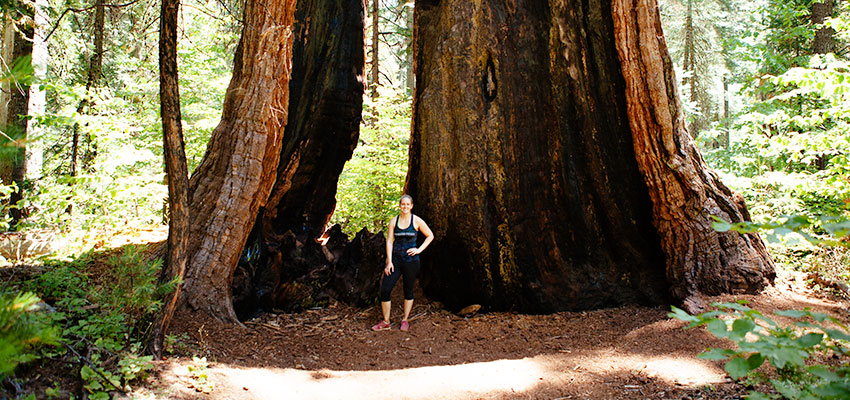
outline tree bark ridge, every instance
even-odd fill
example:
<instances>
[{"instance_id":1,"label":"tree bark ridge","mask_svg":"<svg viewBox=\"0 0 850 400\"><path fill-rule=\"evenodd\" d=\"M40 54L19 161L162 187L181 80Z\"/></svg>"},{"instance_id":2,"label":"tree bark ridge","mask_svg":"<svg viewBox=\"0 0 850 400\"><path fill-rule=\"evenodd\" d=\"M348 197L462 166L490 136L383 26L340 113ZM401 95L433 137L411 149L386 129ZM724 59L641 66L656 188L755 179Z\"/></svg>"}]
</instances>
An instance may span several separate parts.
<instances>
[{"instance_id":1,"label":"tree bark ridge","mask_svg":"<svg viewBox=\"0 0 850 400\"><path fill-rule=\"evenodd\" d=\"M666 255L667 275L673 297L695 311L700 309L699 293L710 294L756 292L772 281L774 275L772 263L758 234L719 233L714 231L709 216L716 216L732 222L740 222L750 218L742 197L726 187L705 163L684 125L671 62L662 33L658 10L654 0L612 0L612 11L617 48L626 85L626 97L635 155L653 204L653 219Z\"/></svg>"},{"instance_id":2,"label":"tree bark ridge","mask_svg":"<svg viewBox=\"0 0 850 400\"><path fill-rule=\"evenodd\" d=\"M207 151L190 182L190 210L193 220L189 242L189 259L184 286L184 299L191 308L200 309L223 320L237 322L232 303L231 284L234 269L259 210L266 202L276 178L283 137L283 130L287 122L288 86L291 72L292 28L296 0L249 0L245 7L244 27L234 62L234 73L226 94L221 122L213 132Z\"/></svg>"}]
</instances>

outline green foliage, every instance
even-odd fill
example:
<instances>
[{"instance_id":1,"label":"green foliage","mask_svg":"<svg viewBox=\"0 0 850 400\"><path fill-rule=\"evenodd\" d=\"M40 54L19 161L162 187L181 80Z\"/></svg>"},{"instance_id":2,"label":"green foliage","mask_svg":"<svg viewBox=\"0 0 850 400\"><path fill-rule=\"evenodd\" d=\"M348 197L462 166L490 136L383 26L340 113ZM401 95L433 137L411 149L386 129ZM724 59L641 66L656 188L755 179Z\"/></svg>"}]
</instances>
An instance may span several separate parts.
<instances>
[{"instance_id":1,"label":"green foliage","mask_svg":"<svg viewBox=\"0 0 850 400\"><path fill-rule=\"evenodd\" d=\"M166 294L173 291L176 286L176 280L164 285L158 284L159 274L162 264L160 259L149 261L145 260L139 248L135 246L127 246L122 254L111 257L107 262L111 266L106 277L111 283L107 290L101 291L99 302L122 314L126 315L128 319L125 323L130 323L147 314L155 313L161 306L161 299Z\"/></svg>"},{"instance_id":2,"label":"green foliage","mask_svg":"<svg viewBox=\"0 0 850 400\"><path fill-rule=\"evenodd\" d=\"M808 217L799 215L781 215L774 221L763 223L756 223L748 221L732 223L713 216L712 226L715 231L724 232L731 230L741 233L749 233L761 231L765 232L766 240L771 243L781 243L780 238L789 234L794 233L814 245L823 244L829 246L844 246L848 244L838 240L850 234L850 221L844 218L825 216L810 220ZM822 235L816 236L808 232L812 231L824 233L827 238Z\"/></svg>"},{"instance_id":3,"label":"green foliage","mask_svg":"<svg viewBox=\"0 0 850 400\"><path fill-rule=\"evenodd\" d=\"M340 224L346 233L352 234L364 228L374 232L386 229L386 224L397 212L397 204L402 191L402 186L407 170L407 157L410 132L411 100L399 91L387 89L382 91L377 101L364 100L364 121L361 125L359 141L351 160L347 163L340 176L337 193L337 206L331 221Z\"/></svg>"},{"instance_id":4,"label":"green foliage","mask_svg":"<svg viewBox=\"0 0 850 400\"><path fill-rule=\"evenodd\" d=\"M4 291L0 293L0 380L12 374L18 364L29 362L37 358L34 351L41 344L55 344L57 340L57 333L54 328L49 325L39 310L38 304L40 300L36 295L30 292L10 293Z\"/></svg>"},{"instance_id":5,"label":"green foliage","mask_svg":"<svg viewBox=\"0 0 850 400\"><path fill-rule=\"evenodd\" d=\"M115 231L150 224L159 224L165 221L167 188L163 171L161 125L159 118L158 83L158 59L155 55L157 30L148 29L157 23L158 13L147 2L127 5L107 18L102 75L96 85L89 87L88 70L93 49L88 32L93 24L93 12L78 13L59 21L47 44L49 53L46 80L37 82L46 94L47 106L44 114L30 116L41 135L37 138L44 153L43 176L22 192L27 216L15 229L45 228L67 232ZM203 155L212 130L219 121L225 91L230 78L233 54L238 39L240 22L229 12L230 2L189 2L181 14L182 32L178 56L180 69L183 127L190 170L197 166ZM74 131L79 137L76 176L70 176ZM69 6L64 3L53 3L47 12L55 18ZM13 68L3 79L13 76L20 78L33 75L20 68ZM4 146L0 138L0 153L11 149L16 157L19 146ZM72 233L68 236L77 247L81 238ZM12 135L5 142L18 143L16 136ZM37 146L32 137L27 145Z\"/></svg>"},{"instance_id":6,"label":"green foliage","mask_svg":"<svg viewBox=\"0 0 850 400\"><path fill-rule=\"evenodd\" d=\"M68 357L83 364L79 375L90 398L109 398L108 392L116 390L129 390L128 384L145 376L152 367L152 357L141 355L142 341L149 327L153 316L162 304L162 295L174 289L175 282L164 284L158 283L160 260L148 261L139 247L129 246L121 253L107 258L105 264L90 253L70 262L53 262L47 264L46 271L31 281L25 283L26 288L40 295L56 310L43 316L44 324L54 327L62 347L42 348L40 353L31 348L25 355L26 359ZM94 275L89 271L92 267L98 268Z\"/></svg>"},{"instance_id":7,"label":"green foliage","mask_svg":"<svg viewBox=\"0 0 850 400\"><path fill-rule=\"evenodd\" d=\"M712 303L716 310L693 316L673 306L669 317L689 322L685 330L704 325L715 337L729 339L737 345L737 350L712 348L700 354L700 358L711 360L727 360L724 369L734 379L750 378L758 382L769 383L779 395L751 392L748 399L840 399L850 397L850 366L845 359L850 353L848 328L830 315L805 310L778 311L775 315L795 320L792 325L783 326L758 311L745 306L741 303ZM832 356L845 357L843 364L836 366L818 364L814 356L820 354L825 357ZM766 362L772 366L774 375L769 375L759 368Z\"/></svg>"}]
</instances>

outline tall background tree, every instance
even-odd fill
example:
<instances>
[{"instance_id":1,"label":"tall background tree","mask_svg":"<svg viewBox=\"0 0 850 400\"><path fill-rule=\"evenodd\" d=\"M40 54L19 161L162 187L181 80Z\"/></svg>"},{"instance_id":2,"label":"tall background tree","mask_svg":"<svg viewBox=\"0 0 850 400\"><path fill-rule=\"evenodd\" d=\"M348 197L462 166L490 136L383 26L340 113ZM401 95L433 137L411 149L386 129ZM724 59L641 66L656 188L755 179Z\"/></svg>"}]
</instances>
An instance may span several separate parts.
<instances>
[{"instance_id":1,"label":"tall background tree","mask_svg":"<svg viewBox=\"0 0 850 400\"><path fill-rule=\"evenodd\" d=\"M39 90L32 85L34 47L44 46L43 35L36 36L36 6L35 2L15 1L4 5L2 12L4 31L3 37L2 70L4 77L4 94L0 96L3 118L0 122L0 130L2 130L0 158L0 182L6 185L16 185L7 202L15 206L23 198L22 192L28 168L27 145L32 127L29 117L32 90ZM11 222L13 226L23 217L22 210L16 207L10 207ZM43 18L38 18L39 22L44 23Z\"/></svg>"}]
</instances>

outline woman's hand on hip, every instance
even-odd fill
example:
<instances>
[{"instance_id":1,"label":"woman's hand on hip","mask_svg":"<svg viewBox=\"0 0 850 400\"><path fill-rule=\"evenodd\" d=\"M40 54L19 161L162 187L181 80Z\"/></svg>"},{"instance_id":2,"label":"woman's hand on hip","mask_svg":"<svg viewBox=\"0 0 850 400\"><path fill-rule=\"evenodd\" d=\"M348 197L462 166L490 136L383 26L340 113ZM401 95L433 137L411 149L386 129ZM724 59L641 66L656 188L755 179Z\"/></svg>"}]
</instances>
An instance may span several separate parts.
<instances>
[{"instance_id":1,"label":"woman's hand on hip","mask_svg":"<svg viewBox=\"0 0 850 400\"><path fill-rule=\"evenodd\" d=\"M422 251L417 247L415 248L411 248L406 250L407 255L412 256L419 254Z\"/></svg>"}]
</instances>

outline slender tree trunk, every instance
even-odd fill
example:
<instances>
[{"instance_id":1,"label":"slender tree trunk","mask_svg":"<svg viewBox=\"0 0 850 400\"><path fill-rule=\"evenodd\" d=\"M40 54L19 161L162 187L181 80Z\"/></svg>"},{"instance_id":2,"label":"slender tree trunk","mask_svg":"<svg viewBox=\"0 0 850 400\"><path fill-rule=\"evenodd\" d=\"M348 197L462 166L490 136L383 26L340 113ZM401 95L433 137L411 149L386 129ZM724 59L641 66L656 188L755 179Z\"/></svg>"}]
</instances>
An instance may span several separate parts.
<instances>
[{"instance_id":1,"label":"slender tree trunk","mask_svg":"<svg viewBox=\"0 0 850 400\"><path fill-rule=\"evenodd\" d=\"M695 144L685 129L680 105L676 93L675 77L662 33L656 0L613 0L612 9L617 50L625 83L625 97L636 159L652 200L652 216L666 259L668 284L674 298L683 302L691 312L701 309L700 293L712 294L747 292L752 294L774 278L772 263L758 234L719 233L713 230L709 216L716 216L728 221L739 222L750 218L742 196L728 189L704 162Z\"/></svg>"},{"instance_id":2,"label":"slender tree trunk","mask_svg":"<svg viewBox=\"0 0 850 400\"><path fill-rule=\"evenodd\" d=\"M372 37L371 70L371 80L370 84L371 90L371 97L374 101L378 96L379 76L379 35L380 31L379 16L379 0L373 0L372 5Z\"/></svg>"},{"instance_id":3,"label":"slender tree trunk","mask_svg":"<svg viewBox=\"0 0 850 400\"><path fill-rule=\"evenodd\" d=\"M206 312L222 320L237 322L232 302L231 283L234 270L249 233L261 207L265 205L276 179L287 116L287 110L291 69L292 31L295 0L249 0L245 6L243 31L234 61L233 76L225 97L222 120L213 132L206 154L190 180L189 204L192 221L187 250L189 257L183 289L183 299L189 307Z\"/></svg>"},{"instance_id":4,"label":"slender tree trunk","mask_svg":"<svg viewBox=\"0 0 850 400\"><path fill-rule=\"evenodd\" d=\"M413 64L413 39L412 34L414 22L413 15L413 7L409 7L405 5L405 19L407 27L411 33L411 37L408 38L406 44L407 48L406 57L407 64L406 69L406 77L405 81L407 90L410 95L413 94L415 82L415 78Z\"/></svg>"},{"instance_id":5,"label":"slender tree trunk","mask_svg":"<svg viewBox=\"0 0 850 400\"><path fill-rule=\"evenodd\" d=\"M175 278L182 280L185 274L187 259L187 242L189 230L188 189L188 171L181 122L177 57L177 28L180 0L161 0L159 51L161 116L163 127L163 138L164 158L168 183L169 199L169 232L167 244L168 251L160 281L170 281ZM151 331L148 343L148 351L158 357L162 355L163 340L175 311L182 287L178 285L172 294L166 297L165 303Z\"/></svg>"},{"instance_id":6,"label":"slender tree trunk","mask_svg":"<svg viewBox=\"0 0 850 400\"><path fill-rule=\"evenodd\" d=\"M3 26L1 47L2 51L1 57L3 62L3 73L8 72L7 68L11 67L13 61L12 54L14 47L14 36L15 34L14 21L7 16L2 18ZM0 124L5 124L8 119L8 103L10 99L12 84L6 80L0 83L2 87L2 92L0 92Z\"/></svg>"},{"instance_id":7,"label":"slender tree trunk","mask_svg":"<svg viewBox=\"0 0 850 400\"><path fill-rule=\"evenodd\" d=\"M27 174L26 151L28 136L28 121L26 117L29 113L30 89L30 81L13 80L10 84L10 93L8 102L6 106L6 120L2 122L4 141L8 140L12 150L0 162L0 181L5 184L16 184L18 189L11 193L8 202L12 205L17 204L22 198L22 184ZM11 59L4 60L9 67L14 63L25 63L27 68L32 68L32 60L34 29L33 23L30 21L18 24L12 36L12 44ZM10 208L11 222L13 227L24 215L23 210L16 208ZM32 8L26 11L32 16Z\"/></svg>"},{"instance_id":8,"label":"slender tree trunk","mask_svg":"<svg viewBox=\"0 0 850 400\"><path fill-rule=\"evenodd\" d=\"M266 295L261 301L267 308L275 308L287 283L310 273L315 266L295 262L286 256L287 249L282 243L286 232L291 231L301 243L312 242L323 233L336 205L335 195L339 176L346 161L350 159L358 140L364 90L364 52L365 6L363 0L299 0L296 10L293 46L293 72L290 84L289 122L286 126L276 181L268 201L257 222L263 256L259 271L248 271L249 275L259 276L256 283Z\"/></svg>"},{"instance_id":9,"label":"slender tree trunk","mask_svg":"<svg viewBox=\"0 0 850 400\"><path fill-rule=\"evenodd\" d=\"M44 113L46 104L45 91L41 89L39 83L45 79L48 56L47 44L44 40L49 26L47 15L48 0L36 0L34 4L34 33L32 47L33 80L35 84L30 86L29 93L28 111L29 115L39 115ZM42 174L43 159L42 134L44 129L37 124L35 119L31 118L27 120L27 129L28 137L26 149L26 161L25 177L31 180L40 179Z\"/></svg>"},{"instance_id":10,"label":"slender tree trunk","mask_svg":"<svg viewBox=\"0 0 850 400\"><path fill-rule=\"evenodd\" d=\"M633 74L648 79L665 68L666 47L638 69L621 55L625 37L641 34L663 41L655 2L623 5L606 0L562 0L513 2L445 0L417 2L414 25L416 86L407 190L415 196L418 214L430 224L438 239L423 255L422 288L451 307L461 307L474 302L493 307L535 312L591 308L627 303L663 303L671 299L694 306L699 292L756 291L772 276L772 266L758 237L711 231L709 214L737 221L747 217L743 203L708 171L679 120L660 120L664 129L641 130L643 117L632 105L637 94L645 104L677 104L675 86L634 88ZM679 172L667 153L648 153L644 141L657 142L674 133L682 152L678 162L690 165L690 171ZM648 23L643 13L656 17Z\"/></svg>"},{"instance_id":11,"label":"slender tree trunk","mask_svg":"<svg viewBox=\"0 0 850 400\"><path fill-rule=\"evenodd\" d=\"M89 60L89 66L87 75L85 91L83 97L78 104L77 110L77 114L85 114L94 104L92 97L96 94L100 85L100 80L102 75L103 61L104 30L105 26L104 17L105 11L104 0L96 0L95 7L93 34L94 51ZM80 134L81 128L79 123L75 123L72 129L72 153L70 171L70 176L77 176L79 169L88 169L96 154L96 146L93 151L91 146L94 146L94 138L90 135L88 136L89 148L80 159Z\"/></svg>"},{"instance_id":12,"label":"slender tree trunk","mask_svg":"<svg viewBox=\"0 0 850 400\"><path fill-rule=\"evenodd\" d=\"M820 27L815 33L812 50L814 54L823 54L830 53L835 51L835 30L830 27ZM832 16L836 4L836 0L824 0L821 2L812 2L811 19L812 23L816 25L821 24L828 18Z\"/></svg>"},{"instance_id":13,"label":"slender tree trunk","mask_svg":"<svg viewBox=\"0 0 850 400\"><path fill-rule=\"evenodd\" d=\"M730 146L730 138L729 134L730 126L729 98L728 85L728 79L725 75L723 78L723 126L724 128L720 136L720 146L725 149L728 149Z\"/></svg>"}]
</instances>

